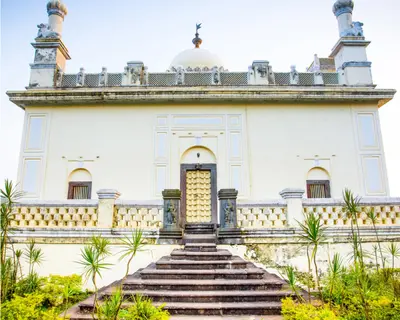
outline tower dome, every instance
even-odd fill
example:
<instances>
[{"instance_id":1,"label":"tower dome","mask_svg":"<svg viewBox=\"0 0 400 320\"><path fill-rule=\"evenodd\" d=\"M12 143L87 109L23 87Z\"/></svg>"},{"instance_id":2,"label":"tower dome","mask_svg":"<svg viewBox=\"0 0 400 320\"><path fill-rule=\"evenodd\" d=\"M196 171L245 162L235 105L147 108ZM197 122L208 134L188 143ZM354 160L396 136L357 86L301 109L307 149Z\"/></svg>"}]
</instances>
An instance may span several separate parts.
<instances>
[{"instance_id":1,"label":"tower dome","mask_svg":"<svg viewBox=\"0 0 400 320\"><path fill-rule=\"evenodd\" d=\"M223 68L223 64L221 59L216 55L205 49L200 48L202 41L197 30L201 28L201 24L196 24L196 32L195 37L192 41L195 46L194 48L185 50L176 55L172 61L170 65L169 70L173 71L181 67L187 71L193 71L210 70L215 67L219 68Z\"/></svg>"}]
</instances>

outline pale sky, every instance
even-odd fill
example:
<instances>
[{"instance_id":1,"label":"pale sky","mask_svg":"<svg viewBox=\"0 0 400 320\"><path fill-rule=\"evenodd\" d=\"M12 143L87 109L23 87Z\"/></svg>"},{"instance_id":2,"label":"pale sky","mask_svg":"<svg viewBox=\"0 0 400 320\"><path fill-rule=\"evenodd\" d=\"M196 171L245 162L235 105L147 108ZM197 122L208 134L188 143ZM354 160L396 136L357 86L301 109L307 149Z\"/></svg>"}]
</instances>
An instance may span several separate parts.
<instances>
[{"instance_id":1,"label":"pale sky","mask_svg":"<svg viewBox=\"0 0 400 320\"><path fill-rule=\"evenodd\" d=\"M256 0L145 0L64 0L70 13L65 18L63 39L73 59L67 62L66 73L77 73L82 66L89 72L100 72L103 66L107 67L109 72L122 72L127 61L142 60L151 72L165 71L176 54L185 49L192 47L191 41L194 36L196 22L203 22L200 36L203 40L202 47L218 54L224 63L224 67L232 71L246 71L253 60L269 60L275 72L289 72L291 64L295 64L298 71L303 71L311 63L315 52L321 57L327 57L338 38L337 21L331 10L334 0L288 0L284 1ZM47 21L46 0L1 0L1 123L0 134L2 149L0 160L0 179L8 178L16 180L24 112L10 102L5 94L6 90L22 90L28 85L30 69L29 64L33 62L34 50L31 45L37 33L36 25ZM368 58L372 63L373 81L381 88L392 88L400 90L400 0L355 0L353 20L363 22L366 39L373 42L367 49ZM391 195L400 197L400 91L393 100L379 110Z\"/></svg>"}]
</instances>

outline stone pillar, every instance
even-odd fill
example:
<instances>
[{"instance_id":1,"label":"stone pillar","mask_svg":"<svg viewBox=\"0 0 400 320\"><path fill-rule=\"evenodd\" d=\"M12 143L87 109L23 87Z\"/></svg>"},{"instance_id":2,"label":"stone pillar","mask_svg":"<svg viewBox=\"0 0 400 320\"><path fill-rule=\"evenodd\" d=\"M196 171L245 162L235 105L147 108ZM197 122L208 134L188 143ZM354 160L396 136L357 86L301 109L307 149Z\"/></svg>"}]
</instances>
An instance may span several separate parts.
<instances>
[{"instance_id":1,"label":"stone pillar","mask_svg":"<svg viewBox=\"0 0 400 320\"><path fill-rule=\"evenodd\" d=\"M350 29L352 25L352 14L354 7L354 2L351 0L337 0L334 4L332 10L337 19L339 32L340 37L342 37L348 29Z\"/></svg>"},{"instance_id":2,"label":"stone pillar","mask_svg":"<svg viewBox=\"0 0 400 320\"><path fill-rule=\"evenodd\" d=\"M68 12L66 6L59 0L52 0L47 3L48 21L49 26L51 30L57 33L61 36L62 35L62 31L63 23L65 15L67 15Z\"/></svg>"},{"instance_id":3,"label":"stone pillar","mask_svg":"<svg viewBox=\"0 0 400 320\"><path fill-rule=\"evenodd\" d=\"M114 189L102 189L97 192L99 200L97 214L98 218L97 227L104 228L111 228L113 225L114 212L115 200L121 195L118 191Z\"/></svg>"},{"instance_id":4,"label":"stone pillar","mask_svg":"<svg viewBox=\"0 0 400 320\"><path fill-rule=\"evenodd\" d=\"M286 200L287 206L287 222L289 227L297 227L298 225L297 221L303 222L303 212L302 197L305 191L301 189L288 188L283 190L279 193L282 197L282 198Z\"/></svg>"},{"instance_id":5,"label":"stone pillar","mask_svg":"<svg viewBox=\"0 0 400 320\"><path fill-rule=\"evenodd\" d=\"M220 203L220 225L221 229L228 229L237 228L237 209L236 202L238 191L234 189L222 189L218 192L218 196Z\"/></svg>"},{"instance_id":6,"label":"stone pillar","mask_svg":"<svg viewBox=\"0 0 400 320\"><path fill-rule=\"evenodd\" d=\"M180 209L181 191L178 189L166 189L162 191L164 203L163 216L163 231L173 231L180 230L179 223L180 225Z\"/></svg>"}]
</instances>

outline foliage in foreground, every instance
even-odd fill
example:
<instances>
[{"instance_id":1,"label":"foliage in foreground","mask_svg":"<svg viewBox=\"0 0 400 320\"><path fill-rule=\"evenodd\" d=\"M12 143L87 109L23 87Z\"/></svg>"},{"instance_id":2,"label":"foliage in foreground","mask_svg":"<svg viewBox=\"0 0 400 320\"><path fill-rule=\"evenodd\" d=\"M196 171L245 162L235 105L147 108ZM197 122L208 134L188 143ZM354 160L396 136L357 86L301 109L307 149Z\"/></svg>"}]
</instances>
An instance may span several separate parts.
<instances>
[{"instance_id":1,"label":"foliage in foreground","mask_svg":"<svg viewBox=\"0 0 400 320\"><path fill-rule=\"evenodd\" d=\"M120 310L120 319L123 320L168 320L170 317L168 311L164 310L163 306L156 307L152 304L152 300L144 297L140 295L133 296L134 303L131 307L126 310Z\"/></svg>"}]
</instances>

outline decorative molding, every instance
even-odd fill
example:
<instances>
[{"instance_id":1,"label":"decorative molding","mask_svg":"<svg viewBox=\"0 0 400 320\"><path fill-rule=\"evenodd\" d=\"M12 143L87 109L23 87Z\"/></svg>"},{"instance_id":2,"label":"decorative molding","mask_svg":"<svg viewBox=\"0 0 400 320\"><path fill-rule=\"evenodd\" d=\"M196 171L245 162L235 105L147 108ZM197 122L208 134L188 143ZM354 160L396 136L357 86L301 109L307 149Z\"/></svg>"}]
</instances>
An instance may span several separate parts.
<instances>
[{"instance_id":1,"label":"decorative molding","mask_svg":"<svg viewBox=\"0 0 400 320\"><path fill-rule=\"evenodd\" d=\"M100 199L117 199L121 195L117 190L113 189L101 189L97 191L98 197Z\"/></svg>"},{"instance_id":2,"label":"decorative molding","mask_svg":"<svg viewBox=\"0 0 400 320\"><path fill-rule=\"evenodd\" d=\"M279 87L273 86L269 87L251 86L229 87L180 87L154 87L88 88L72 88L67 90L53 89L30 89L26 91L8 91L7 94L12 102L24 109L27 106L45 106L52 105L56 106L97 104L118 103L133 105L137 104L161 102L165 103L186 102L225 102L223 101L254 103L266 103L287 101L304 102L315 102L319 103L328 102L377 102L381 106L393 99L396 89L376 89L367 86L359 87L355 86L345 87Z\"/></svg>"},{"instance_id":3,"label":"decorative molding","mask_svg":"<svg viewBox=\"0 0 400 320\"><path fill-rule=\"evenodd\" d=\"M287 188L278 193L285 199L300 199L302 198L304 193L305 193L305 190L301 189L291 188Z\"/></svg>"},{"instance_id":4,"label":"decorative molding","mask_svg":"<svg viewBox=\"0 0 400 320\"><path fill-rule=\"evenodd\" d=\"M348 61L343 63L341 68L344 69L348 67L371 67L372 63L373 62L363 61Z\"/></svg>"}]
</instances>

